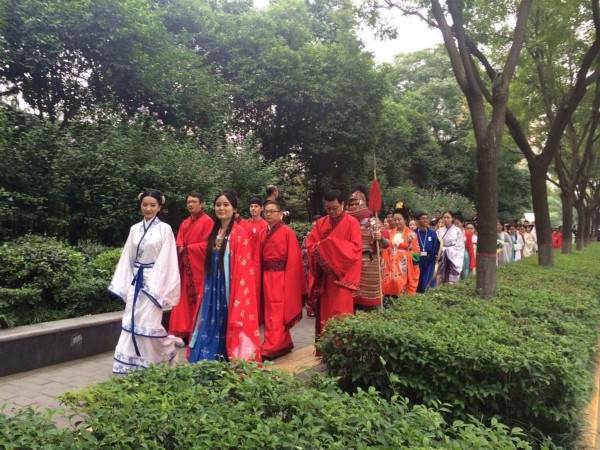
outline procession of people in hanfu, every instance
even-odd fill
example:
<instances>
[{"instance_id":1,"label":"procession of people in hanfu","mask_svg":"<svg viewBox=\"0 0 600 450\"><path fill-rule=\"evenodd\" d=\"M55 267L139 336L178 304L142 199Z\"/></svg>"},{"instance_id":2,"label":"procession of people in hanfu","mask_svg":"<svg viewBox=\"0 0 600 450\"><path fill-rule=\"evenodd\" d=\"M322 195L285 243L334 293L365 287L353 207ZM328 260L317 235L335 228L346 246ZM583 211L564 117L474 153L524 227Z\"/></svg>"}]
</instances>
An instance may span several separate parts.
<instances>
[{"instance_id":1,"label":"procession of people in hanfu","mask_svg":"<svg viewBox=\"0 0 600 450\"><path fill-rule=\"evenodd\" d=\"M304 316L315 317L315 341L321 337L329 318L378 309L447 283L456 283L474 272L477 241L476 220L465 220L461 212L435 211L432 217L425 211L413 211L401 201L380 220L377 214L381 207L378 185L354 184L346 198L340 190L329 190L322 198L322 215L316 216L307 235L299 238L288 224L289 214L281 205L277 186L266 186L266 200L257 194L249 199L249 218L240 216L238 194L227 188L216 195L212 204L213 216L204 211L205 199L200 193L190 192L185 199L189 215L179 226L175 237L170 225L160 220L160 213L167 200L159 190L148 189L139 194L138 204L143 220L132 226L108 290L125 302L121 333L114 355L113 372L117 374L163 362L175 363L180 349L186 347L187 361L240 359L258 361L273 360L291 352L294 346L290 331ZM499 265L536 253L535 226L529 223L503 225L498 222L497 261ZM161 324L165 307L171 308L168 326Z\"/></svg>"}]
</instances>

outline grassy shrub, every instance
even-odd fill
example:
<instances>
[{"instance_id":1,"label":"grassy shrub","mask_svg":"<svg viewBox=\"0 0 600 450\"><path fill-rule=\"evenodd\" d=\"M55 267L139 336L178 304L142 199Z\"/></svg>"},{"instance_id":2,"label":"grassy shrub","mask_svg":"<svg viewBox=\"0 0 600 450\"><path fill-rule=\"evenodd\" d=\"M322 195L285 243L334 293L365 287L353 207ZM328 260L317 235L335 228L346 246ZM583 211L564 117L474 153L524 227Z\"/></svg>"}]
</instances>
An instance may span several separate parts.
<instances>
[{"instance_id":1,"label":"grassy shrub","mask_svg":"<svg viewBox=\"0 0 600 450\"><path fill-rule=\"evenodd\" d=\"M53 411L48 409L42 412L37 412L28 408L20 410L16 415L4 415L0 410L0 442L2 450L33 449L60 449L65 450L86 449L93 449L93 441L88 441L89 433L84 430L78 432L68 429L61 429L56 426L51 419Z\"/></svg>"},{"instance_id":2,"label":"grassy shrub","mask_svg":"<svg viewBox=\"0 0 600 450\"><path fill-rule=\"evenodd\" d=\"M93 276L101 278L107 281L107 286L110 281L114 272L122 252L122 248L113 248L105 251L99 254L90 262L90 266Z\"/></svg>"},{"instance_id":3,"label":"grassy shrub","mask_svg":"<svg viewBox=\"0 0 600 450\"><path fill-rule=\"evenodd\" d=\"M25 315L41 302L41 289L29 288L13 289L0 287L0 329L13 327L18 325L18 317Z\"/></svg>"},{"instance_id":4,"label":"grassy shrub","mask_svg":"<svg viewBox=\"0 0 600 450\"><path fill-rule=\"evenodd\" d=\"M4 262L0 266L0 285L12 288L28 288L41 289L42 300L49 302L54 302L56 291L69 283L74 276L83 269L84 256L55 239L32 235L28 235L0 246L0 260Z\"/></svg>"},{"instance_id":5,"label":"grassy shrub","mask_svg":"<svg viewBox=\"0 0 600 450\"><path fill-rule=\"evenodd\" d=\"M64 309L64 313L69 317L76 317L89 314L96 314L124 309L122 300L108 293L106 280L99 278L78 278L58 293L57 298L70 307Z\"/></svg>"},{"instance_id":6,"label":"grassy shrub","mask_svg":"<svg viewBox=\"0 0 600 450\"><path fill-rule=\"evenodd\" d=\"M289 225L295 233L298 240L299 244L302 244L306 236L310 231L312 227L311 222L292 221Z\"/></svg>"},{"instance_id":7,"label":"grassy shrub","mask_svg":"<svg viewBox=\"0 0 600 450\"><path fill-rule=\"evenodd\" d=\"M90 240L82 240L73 248L77 251L81 253L84 257L86 263L90 263L98 257L108 252L117 249L103 245L98 242Z\"/></svg>"},{"instance_id":8,"label":"grassy shrub","mask_svg":"<svg viewBox=\"0 0 600 450\"><path fill-rule=\"evenodd\" d=\"M0 267L0 285L7 286L0 288L0 328L4 328L118 310L122 309L122 302L108 293L107 288L121 253L121 249L112 249L88 243L85 247L86 254L81 253L56 239L30 235L0 246L0 260L5 261Z\"/></svg>"},{"instance_id":9,"label":"grassy shrub","mask_svg":"<svg viewBox=\"0 0 600 450\"><path fill-rule=\"evenodd\" d=\"M226 363L206 361L197 364L185 364L172 369L158 366L62 396L69 407L86 419L79 427L92 429L97 448L146 448L150 449L193 448L299 448L440 448L489 449L529 448L518 436L519 430L510 430L495 421L489 429L474 421L447 424L439 412L422 406L409 406L406 401L395 398L388 402L373 391L360 391L353 396L339 390L332 379L317 377L304 381L278 370L268 371L247 363Z\"/></svg>"},{"instance_id":10,"label":"grassy shrub","mask_svg":"<svg viewBox=\"0 0 600 450\"><path fill-rule=\"evenodd\" d=\"M571 447L582 425L581 411L589 399L598 325L600 321L599 295L600 287L599 245L594 244L581 253L557 256L554 268L537 267L535 257L501 268L498 273L498 297L485 302L474 295L474 279L424 294L406 297L384 312L351 316L328 323L326 336L319 343L330 374L338 377L346 389L373 386L386 395L401 394L416 403L430 404L440 402L454 405L459 412L488 418L496 416L504 423L521 426L533 435L549 436L555 443Z\"/></svg>"}]
</instances>

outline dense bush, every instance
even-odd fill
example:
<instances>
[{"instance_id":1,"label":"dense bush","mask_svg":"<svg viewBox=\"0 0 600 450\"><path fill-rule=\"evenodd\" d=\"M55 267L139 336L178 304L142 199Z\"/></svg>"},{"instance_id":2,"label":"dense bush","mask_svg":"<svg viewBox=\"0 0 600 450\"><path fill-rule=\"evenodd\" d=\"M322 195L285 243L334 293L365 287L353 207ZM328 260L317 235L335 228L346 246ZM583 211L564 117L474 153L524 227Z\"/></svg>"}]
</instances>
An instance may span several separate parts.
<instances>
[{"instance_id":1,"label":"dense bush","mask_svg":"<svg viewBox=\"0 0 600 450\"><path fill-rule=\"evenodd\" d=\"M41 289L31 288L27 288L13 289L0 287L0 329L5 328L9 328L17 325L17 317L24 315L33 310L35 305L40 302Z\"/></svg>"},{"instance_id":2,"label":"dense bush","mask_svg":"<svg viewBox=\"0 0 600 450\"><path fill-rule=\"evenodd\" d=\"M449 403L463 413L488 418L496 416L509 425L520 425L533 435L539 433L562 445L572 446L582 424L582 410L589 398L598 326L600 322L600 267L597 263L600 252L600 245L593 244L582 253L556 256L556 266L552 268L537 267L534 257L499 269L498 297L485 302L474 295L474 280L432 291L425 295L405 297L392 308L381 313L350 316L328 323L326 336L319 343L330 374L341 377L341 384L347 388L373 386L388 396L399 394L416 403L430 404L438 402Z\"/></svg>"},{"instance_id":3,"label":"dense bush","mask_svg":"<svg viewBox=\"0 0 600 450\"><path fill-rule=\"evenodd\" d=\"M295 233L298 240L299 244L302 244L306 236L310 231L313 225L309 222L292 221L289 225Z\"/></svg>"},{"instance_id":4,"label":"dense bush","mask_svg":"<svg viewBox=\"0 0 600 450\"><path fill-rule=\"evenodd\" d=\"M112 277L122 252L122 248L114 248L106 250L102 253L98 254L95 258L90 261L90 265L89 267L93 275L103 279L108 283Z\"/></svg>"},{"instance_id":5,"label":"dense bush","mask_svg":"<svg viewBox=\"0 0 600 450\"><path fill-rule=\"evenodd\" d=\"M82 255L55 239L29 235L4 244L0 246L0 260L4 262L0 266L0 285L12 288L32 288L41 290L41 300L48 303L56 302L56 291L68 284L73 277L83 269L84 259Z\"/></svg>"},{"instance_id":6,"label":"dense bush","mask_svg":"<svg viewBox=\"0 0 600 450\"><path fill-rule=\"evenodd\" d=\"M93 448L92 444L84 438L89 437L89 432L83 430L76 432L70 429L59 429L52 420L53 411L48 409L42 412L37 412L29 408L18 411L15 415L4 415L0 408L0 447L4 450L39 449L54 449L69 450Z\"/></svg>"},{"instance_id":7,"label":"dense bush","mask_svg":"<svg viewBox=\"0 0 600 450\"><path fill-rule=\"evenodd\" d=\"M247 211L247 202L251 194L263 193L266 185L279 182L281 171L279 161L267 161L251 139L244 139L241 135L211 144L206 142L203 130L183 132L163 125L160 119L148 113L147 108L140 107L138 113L127 122L114 117L97 124L77 124L64 128L30 118L26 124L21 124L16 117L5 118L10 134L10 147L0 147L3 156L0 160L0 203L5 214L0 215L0 238L4 239L29 232L57 236L75 245L84 240L84 250L94 250L90 240L113 246L123 245L132 224L141 219L136 197L143 189L151 187L164 191L167 202L160 215L175 229L188 213L185 207L185 193L196 191L204 195L209 210L215 194L225 188L235 188L240 197L240 211ZM10 207L6 207L9 196L12 200ZM2 110L0 106L0 124L2 124Z\"/></svg>"},{"instance_id":8,"label":"dense bush","mask_svg":"<svg viewBox=\"0 0 600 450\"><path fill-rule=\"evenodd\" d=\"M107 293L107 288L122 249L113 249L90 244L86 245L84 254L53 238L29 235L0 245L0 259L3 263L0 267L0 304L0 328L4 328L122 309L122 302Z\"/></svg>"},{"instance_id":9,"label":"dense bush","mask_svg":"<svg viewBox=\"0 0 600 450\"><path fill-rule=\"evenodd\" d=\"M373 391L360 391L353 396L340 391L332 380L318 376L304 381L276 369L269 371L247 363L226 363L205 361L198 364L185 364L173 369L158 366L62 396L67 405L84 418L80 428L91 429L97 448L149 448L153 449L198 448L341 448L422 448L507 449L529 447L518 438L519 430L510 430L496 421L488 428L473 420L447 424L439 412L422 406L409 406L406 401L398 399L384 400Z\"/></svg>"}]
</instances>

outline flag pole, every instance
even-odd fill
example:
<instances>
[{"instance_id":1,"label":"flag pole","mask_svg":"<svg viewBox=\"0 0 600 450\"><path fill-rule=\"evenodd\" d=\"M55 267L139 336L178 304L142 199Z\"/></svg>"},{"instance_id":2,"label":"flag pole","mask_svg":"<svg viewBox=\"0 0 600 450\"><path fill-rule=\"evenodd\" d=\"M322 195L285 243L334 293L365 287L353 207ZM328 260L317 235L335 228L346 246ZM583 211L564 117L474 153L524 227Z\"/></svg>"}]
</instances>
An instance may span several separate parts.
<instances>
[{"instance_id":1,"label":"flag pole","mask_svg":"<svg viewBox=\"0 0 600 450\"><path fill-rule=\"evenodd\" d=\"M381 190L377 180L376 165L376 158L374 153L373 175L373 179L370 184L369 191L369 199L368 203L369 209L375 216L375 222L374 227L375 231L379 231L379 224L378 213L381 207ZM376 247L377 269L379 276L379 284L378 282L379 289L380 307L383 311L383 303L382 280L380 257L380 240L375 240Z\"/></svg>"}]
</instances>

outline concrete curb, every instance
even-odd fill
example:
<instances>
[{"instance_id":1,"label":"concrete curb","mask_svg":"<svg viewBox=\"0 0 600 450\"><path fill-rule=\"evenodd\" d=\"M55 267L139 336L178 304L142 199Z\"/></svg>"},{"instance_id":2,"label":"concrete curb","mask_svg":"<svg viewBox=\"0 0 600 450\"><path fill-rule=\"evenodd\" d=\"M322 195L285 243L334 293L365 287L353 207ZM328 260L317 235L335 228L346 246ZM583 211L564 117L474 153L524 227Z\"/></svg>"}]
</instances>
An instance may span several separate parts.
<instances>
[{"instance_id":1,"label":"concrete curb","mask_svg":"<svg viewBox=\"0 0 600 450\"><path fill-rule=\"evenodd\" d=\"M121 323L123 311L113 312L18 327L4 330L0 330L0 355L2 355L2 364L0 364L0 377L99 354L114 350L121 331ZM163 313L163 324L167 323L170 315L170 310Z\"/></svg>"}]
</instances>

